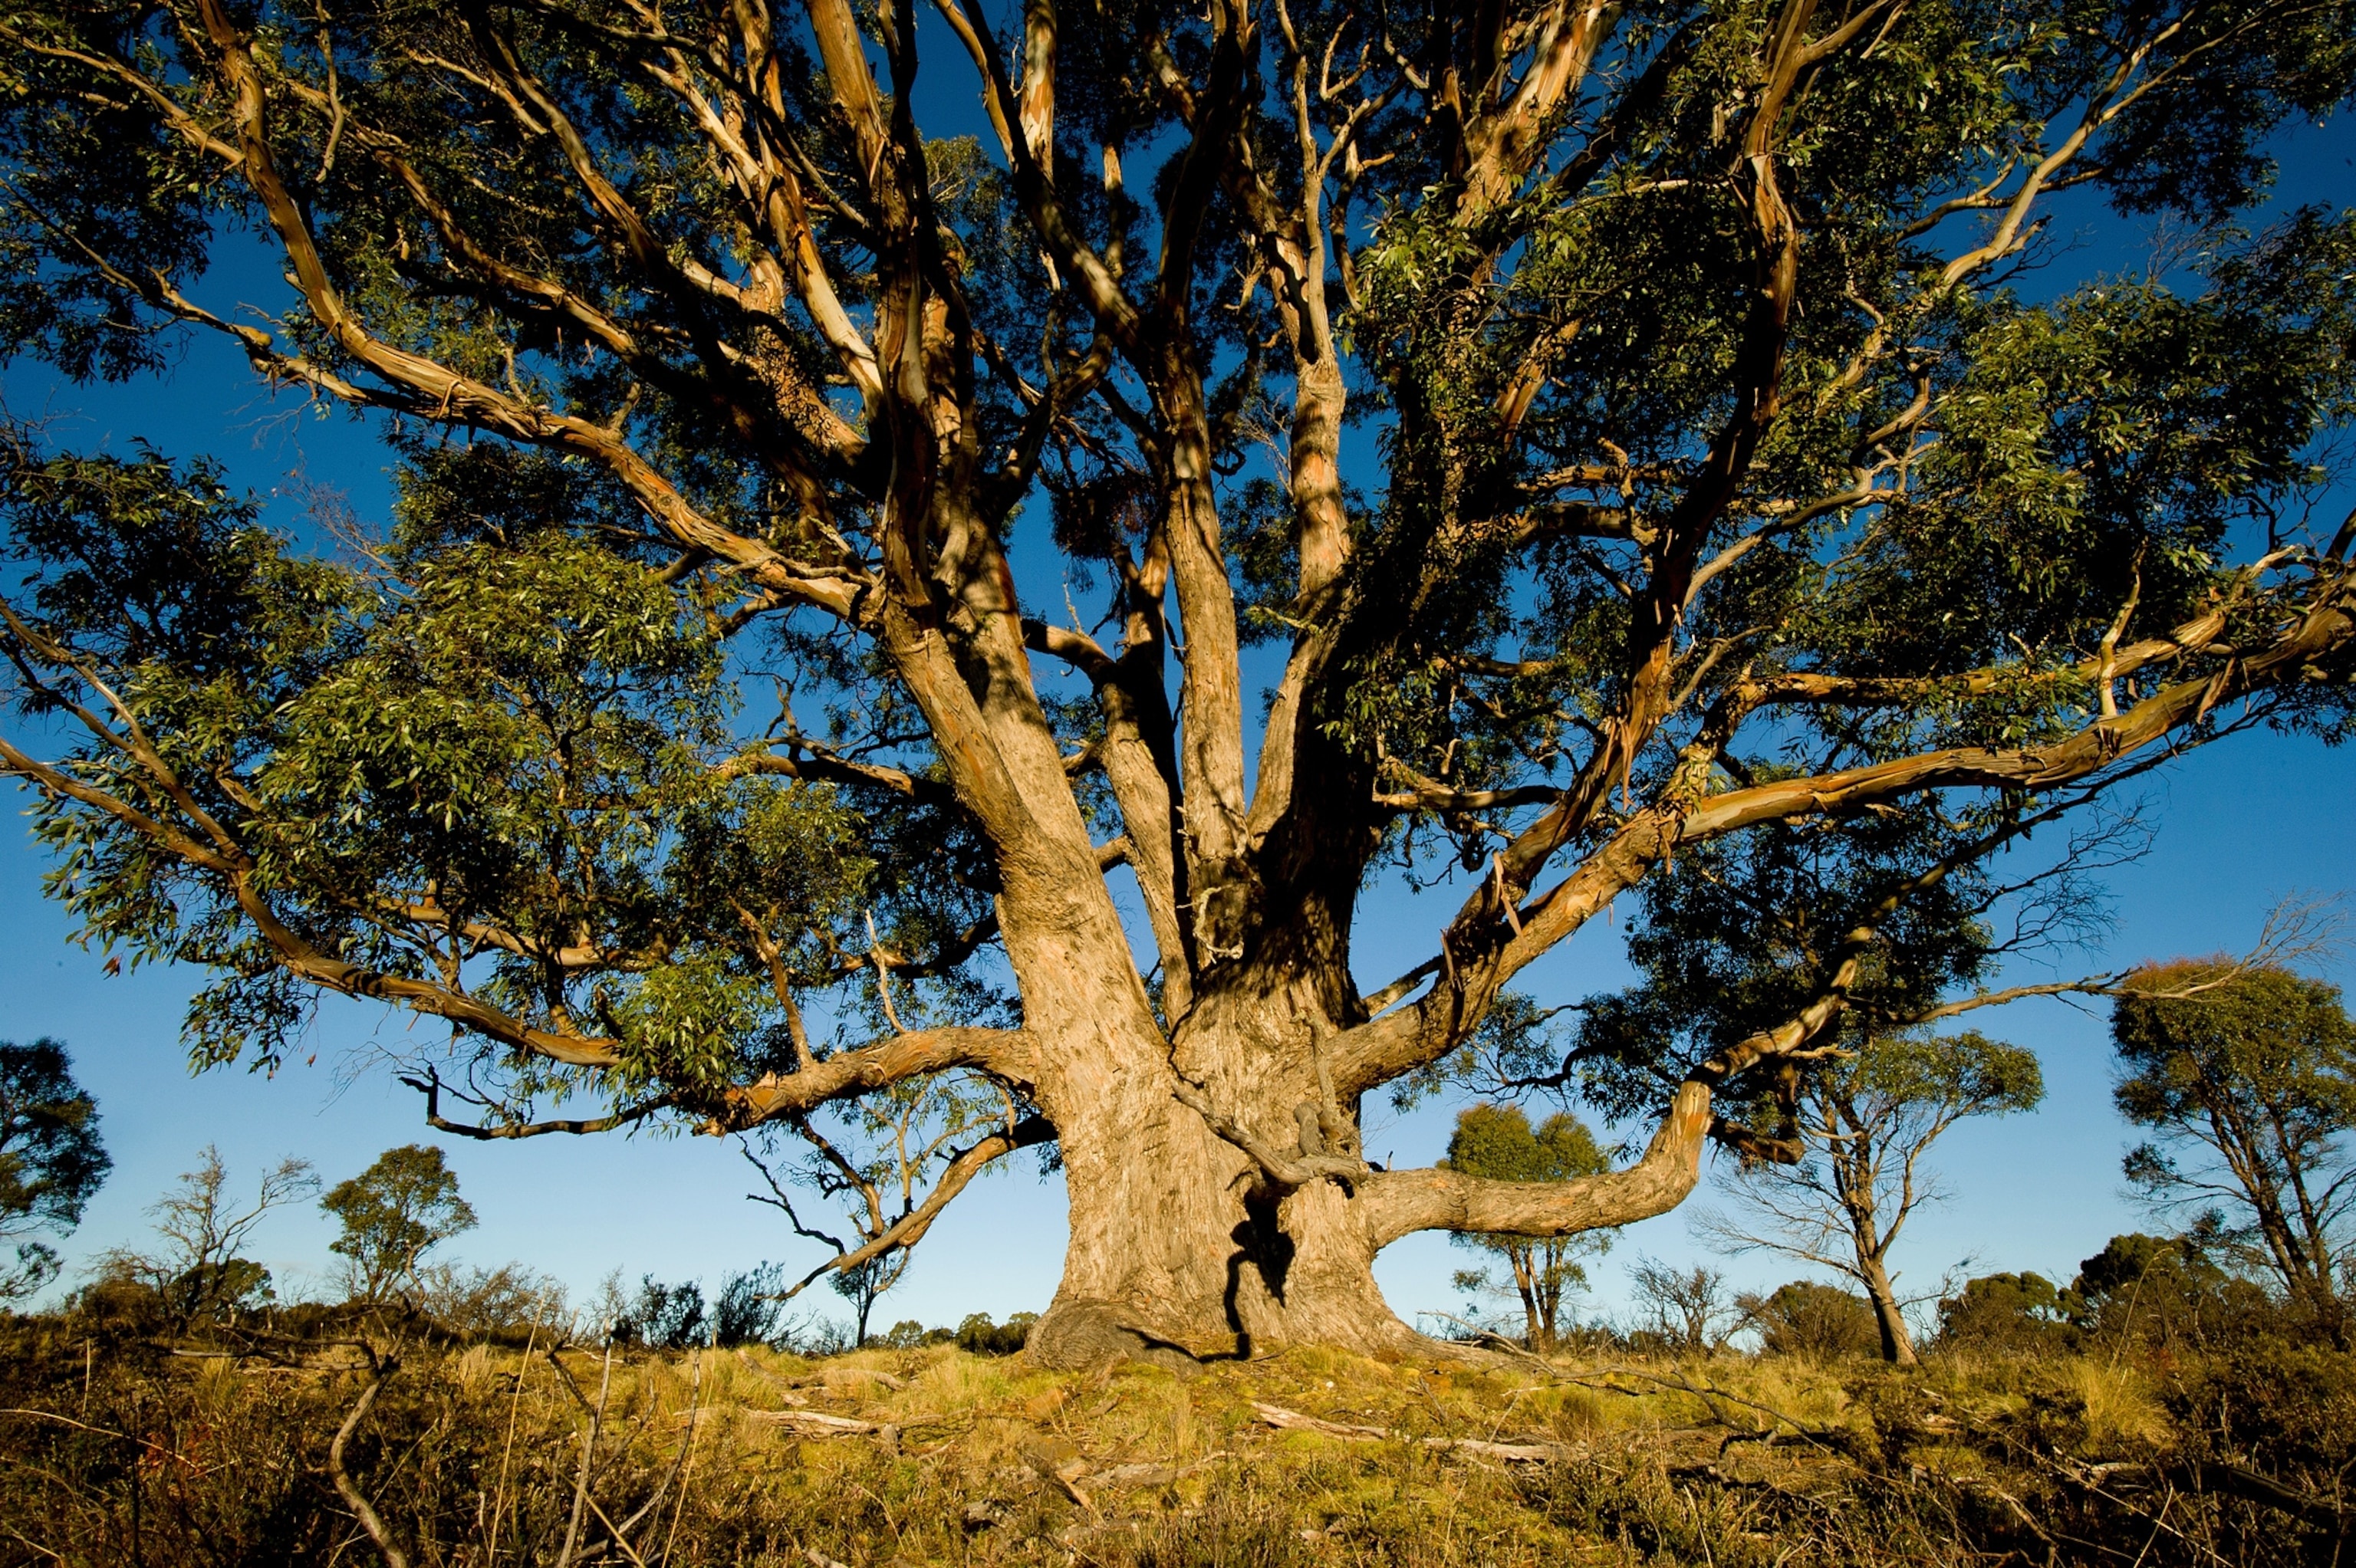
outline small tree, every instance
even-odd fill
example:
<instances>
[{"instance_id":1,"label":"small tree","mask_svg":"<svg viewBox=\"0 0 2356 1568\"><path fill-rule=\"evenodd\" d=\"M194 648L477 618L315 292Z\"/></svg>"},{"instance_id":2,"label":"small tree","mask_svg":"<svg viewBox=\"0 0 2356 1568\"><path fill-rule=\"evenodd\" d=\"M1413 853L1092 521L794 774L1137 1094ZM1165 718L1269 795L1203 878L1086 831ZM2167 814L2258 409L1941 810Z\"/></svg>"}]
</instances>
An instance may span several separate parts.
<instances>
[{"instance_id":1,"label":"small tree","mask_svg":"<svg viewBox=\"0 0 2356 1568\"><path fill-rule=\"evenodd\" d=\"M269 1272L242 1251L265 1215L316 1189L317 1181L308 1162L288 1156L263 1174L251 1205L241 1209L230 1194L230 1173L216 1147L208 1145L194 1169L180 1176L178 1186L149 1207L162 1247L155 1253L111 1253L102 1263L105 1273L141 1280L155 1289L173 1320L183 1327L249 1307L270 1297Z\"/></svg>"},{"instance_id":2,"label":"small tree","mask_svg":"<svg viewBox=\"0 0 2356 1568\"><path fill-rule=\"evenodd\" d=\"M28 1236L34 1231L64 1234L79 1223L87 1201L102 1184L112 1164L98 1137L99 1115L94 1099L73 1081L67 1051L57 1040L44 1038L25 1045L0 1040L0 1242L15 1243L15 1264L0 1268L0 1302L28 1296L54 1278L59 1265L55 1249Z\"/></svg>"},{"instance_id":3,"label":"small tree","mask_svg":"<svg viewBox=\"0 0 2356 1568\"><path fill-rule=\"evenodd\" d=\"M1802 1127L1815 1153L1794 1165L1746 1161L1730 1185L1738 1211L1706 1216L1699 1228L1734 1250L1766 1249L1831 1269L1857 1282L1872 1307L1884 1360L1909 1366L1918 1359L1888 1260L1904 1225L1916 1210L1944 1194L1922 1163L1932 1145L1963 1117L2028 1111L2042 1100L2040 1063L2031 1051L1970 1031L1941 1039L1914 1034L1869 1040L1855 1058L1835 1063L1811 1079L1802 1093Z\"/></svg>"},{"instance_id":4,"label":"small tree","mask_svg":"<svg viewBox=\"0 0 2356 1568\"><path fill-rule=\"evenodd\" d=\"M755 1343L770 1343L782 1338L786 1327L780 1293L784 1284L782 1266L769 1262L727 1275L712 1303L712 1341L720 1349L731 1349Z\"/></svg>"},{"instance_id":5,"label":"small tree","mask_svg":"<svg viewBox=\"0 0 2356 1568\"><path fill-rule=\"evenodd\" d=\"M1517 1182L1558 1182L1607 1172L1611 1164L1584 1124L1567 1113L1556 1112L1535 1129L1518 1106L1483 1104L1461 1111L1441 1168L1482 1178ZM1584 1288L1587 1275L1576 1257L1606 1249L1610 1232L1593 1232L1539 1238L1512 1234L1459 1232L1453 1239L1459 1244L1488 1251L1505 1258L1524 1311L1526 1344L1541 1354L1553 1349L1558 1334L1561 1300L1566 1288ZM1459 1284L1472 1289L1491 1289L1486 1271L1468 1271L1456 1276Z\"/></svg>"},{"instance_id":6,"label":"small tree","mask_svg":"<svg viewBox=\"0 0 2356 1568\"><path fill-rule=\"evenodd\" d=\"M657 1349L680 1349L709 1343L713 1327L708 1317L706 1301L699 1282L665 1283L649 1274L643 1275L635 1299L610 1319L609 1334L615 1341Z\"/></svg>"},{"instance_id":7,"label":"small tree","mask_svg":"<svg viewBox=\"0 0 2356 1568\"><path fill-rule=\"evenodd\" d=\"M335 1186L321 1200L321 1207L341 1222L342 1233L330 1248L346 1260L350 1297L373 1306L391 1293L414 1282L423 1254L441 1243L476 1226L477 1216L459 1193L457 1176L447 1168L442 1150L429 1146L407 1145L386 1151L363 1172Z\"/></svg>"},{"instance_id":8,"label":"small tree","mask_svg":"<svg viewBox=\"0 0 2356 1568\"><path fill-rule=\"evenodd\" d=\"M833 1255L777 1292L777 1302L788 1301L823 1276L854 1311L854 1344L864 1344L873 1307L903 1277L915 1247L947 1204L992 1162L1015 1149L1049 1141L1053 1131L1042 1117L1022 1115L1017 1100L1003 1086L974 1075L948 1074L896 1085L827 1119L795 1115L782 1122L802 1145L799 1158L779 1168L744 1139L744 1153L770 1190L748 1199L779 1209L798 1234L830 1246ZM840 1204L842 1222L832 1229L805 1216L791 1189L797 1184ZM763 1142L776 1147L774 1131Z\"/></svg>"},{"instance_id":9,"label":"small tree","mask_svg":"<svg viewBox=\"0 0 2356 1568\"><path fill-rule=\"evenodd\" d=\"M2218 961L2181 961L2144 970L2114 1009L2113 1031L2121 1073L2114 1096L2122 1115L2154 1136L2126 1154L2125 1174L2157 1210L2215 1218L2207 1228L2229 1253L2272 1274L2291 1300L2337 1326L2344 1315L2335 1276L2349 1255L2349 1221L2356 1206L2356 1168L2347 1139L2356 1125L2356 1035L2335 987L2274 965L2244 970Z\"/></svg>"}]
</instances>

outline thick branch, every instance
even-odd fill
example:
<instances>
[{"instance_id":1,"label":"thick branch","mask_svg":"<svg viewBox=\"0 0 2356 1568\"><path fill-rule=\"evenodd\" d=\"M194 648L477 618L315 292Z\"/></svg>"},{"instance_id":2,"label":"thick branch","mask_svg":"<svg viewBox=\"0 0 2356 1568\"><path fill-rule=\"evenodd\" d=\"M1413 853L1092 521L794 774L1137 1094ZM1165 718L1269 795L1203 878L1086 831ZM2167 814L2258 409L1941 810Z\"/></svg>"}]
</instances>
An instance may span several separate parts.
<instances>
[{"instance_id":1,"label":"thick branch","mask_svg":"<svg viewBox=\"0 0 2356 1568\"><path fill-rule=\"evenodd\" d=\"M629 1125L675 1104L676 1096L663 1095L596 1117L478 1124L454 1121L440 1115L439 1099L444 1086L436 1072L429 1069L424 1078L403 1075L399 1082L426 1095L426 1121L437 1131L483 1141L508 1140L553 1135L586 1136Z\"/></svg>"},{"instance_id":2,"label":"thick branch","mask_svg":"<svg viewBox=\"0 0 2356 1568\"><path fill-rule=\"evenodd\" d=\"M1699 1159L1711 1125L1710 1090L1704 1083L1689 1082L1681 1087L1666 1117L1639 1161L1622 1170L1561 1182L1515 1182L1491 1179L1438 1168L1371 1173L1360 1179L1359 1203L1377 1248L1416 1232L1429 1230L1549 1237L1622 1225L1670 1211L1687 1196L1697 1182Z\"/></svg>"},{"instance_id":3,"label":"thick branch","mask_svg":"<svg viewBox=\"0 0 2356 1568\"><path fill-rule=\"evenodd\" d=\"M2197 726L2218 704L2296 680L2345 677L2356 626L2348 606L2352 581L2338 574L2321 580L2291 627L2261 653L2231 656L2213 675L2164 688L2115 718L2099 720L2065 741L2045 748L1951 748L1853 769L1706 795L1701 787L1718 743L1707 738L1691 745L1654 804L1632 815L1590 858L1551 889L1520 905L1514 922L1506 922L1486 886L1444 935L1439 982L1421 1001L1345 1033L1337 1057L1345 1093L1359 1093L1444 1055L1472 1031L1507 977L1573 933L1621 893L1635 886L1676 848L1770 821L1844 814L1920 791L1971 787L2037 791L2078 783L2115 766L2129 755ZM2154 662L2183 650L2169 638L2154 640Z\"/></svg>"},{"instance_id":4,"label":"thick branch","mask_svg":"<svg viewBox=\"0 0 2356 1568\"><path fill-rule=\"evenodd\" d=\"M961 1067L981 1070L1025 1087L1036 1081L1038 1040L1024 1030L952 1026L910 1032L835 1055L791 1074L770 1074L754 1083L727 1091L728 1112L703 1125L706 1133L732 1132L914 1078Z\"/></svg>"}]
</instances>

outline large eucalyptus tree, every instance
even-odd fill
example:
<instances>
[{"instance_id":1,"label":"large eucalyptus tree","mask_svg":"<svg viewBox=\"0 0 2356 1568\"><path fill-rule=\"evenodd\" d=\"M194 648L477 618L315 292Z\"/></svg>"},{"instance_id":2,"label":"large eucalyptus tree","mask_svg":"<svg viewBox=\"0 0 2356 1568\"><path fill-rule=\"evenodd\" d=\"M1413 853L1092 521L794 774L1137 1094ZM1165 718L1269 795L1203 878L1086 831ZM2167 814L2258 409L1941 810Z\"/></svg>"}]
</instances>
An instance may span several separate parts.
<instances>
[{"instance_id":1,"label":"large eucalyptus tree","mask_svg":"<svg viewBox=\"0 0 2356 1568\"><path fill-rule=\"evenodd\" d=\"M1146 1339L1208 1354L1275 1339L1401 1343L1369 1269L1381 1246L1431 1227L1542 1235L1625 1222L1679 1202L1708 1140L1789 1154L1712 1096L1787 1081L1878 948L1873 918L1815 959L1789 1018L1695 1061L1662 1054L1648 1151L1614 1173L1527 1186L1363 1161L1361 1096L1458 1059L1522 970L1692 846L1773 822L1837 837L1906 816L1965 826L1935 865L1893 867L1874 918L2169 750L2260 722L2340 731L2352 632L2346 530L2306 531L2320 453L2349 421L2356 227L2319 210L2243 233L2277 129L2339 107L2351 78L2348 0L1486 0L1421 7L1366 0L14 0L0 10L7 344L76 378L145 375L190 335L224 335L264 381L372 418L399 462L394 516L321 540L272 535L208 464L19 447L8 471L8 649L24 712L0 759L35 790L60 894L100 939L217 969L189 1020L199 1058L270 1057L320 990L378 999L452 1027L424 1083L499 1136L675 1116L717 1131L781 1126L934 1074L993 1105L925 1200L843 1267L905 1243L991 1159L1053 1138L1072 1200L1065 1278L1033 1349L1067 1361ZM1423 964L1368 991L1350 965L1365 891L1397 867L1462 886ZM2054 295L2048 232L2132 237L2131 215L2167 216L2190 248ZM551 1120L547 1098L588 1094L605 1115Z\"/></svg>"}]
</instances>

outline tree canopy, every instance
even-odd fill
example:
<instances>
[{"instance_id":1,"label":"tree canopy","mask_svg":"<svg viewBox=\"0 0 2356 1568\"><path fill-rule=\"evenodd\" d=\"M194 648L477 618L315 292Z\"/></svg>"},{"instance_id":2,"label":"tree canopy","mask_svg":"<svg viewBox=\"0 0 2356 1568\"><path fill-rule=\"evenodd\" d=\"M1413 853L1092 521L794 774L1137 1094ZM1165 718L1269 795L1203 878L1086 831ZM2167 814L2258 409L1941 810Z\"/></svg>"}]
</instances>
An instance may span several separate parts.
<instances>
[{"instance_id":1,"label":"tree canopy","mask_svg":"<svg viewBox=\"0 0 2356 1568\"><path fill-rule=\"evenodd\" d=\"M14 727L0 764L33 788L57 892L95 941L211 971L188 1020L198 1060L273 1061L324 990L445 1020L453 1042L415 1065L437 1127L499 1138L660 1120L726 1132L778 1125L931 1075L1003 1114L948 1153L942 1189L1051 1136L1076 1216L1063 1290L1031 1342L1049 1360L1133 1341L1231 1351L1253 1335L1387 1343L1371 1256L1419 1228L1559 1234L1667 1208L1873 974L1930 1003L1973 965L1899 933L1957 929L1938 903L1995 850L2180 748L2262 725L2340 738L2349 722L2351 532L2311 517L2356 400L2356 214L2259 208L2277 133L2342 106L2356 66L2350 0L1490 1L1409 13L1338 0L1215 0L1207 6L572 0L294 6L273 0L29 0L0 16L0 349L77 379L149 375L200 334L232 344L262 381L371 421L396 470L392 515L276 530L205 454L64 451L20 430L0 472ZM1568 1184L1368 1168L1355 1119L1365 1092L1445 1068L1512 1008L1514 977L1630 891L1703 873L1720 851L1830 855L1853 869L1857 924L1748 978L1748 1023L1709 1036L1631 1014L1606 1111L1661 1118L1642 1159ZM1350 959L1369 888L1455 878L1462 897L1408 974L1363 985ZM2196 235L2147 264L2048 287L2056 220ZM932 1221L918 1203L871 1244L889 1253Z\"/></svg>"}]
</instances>

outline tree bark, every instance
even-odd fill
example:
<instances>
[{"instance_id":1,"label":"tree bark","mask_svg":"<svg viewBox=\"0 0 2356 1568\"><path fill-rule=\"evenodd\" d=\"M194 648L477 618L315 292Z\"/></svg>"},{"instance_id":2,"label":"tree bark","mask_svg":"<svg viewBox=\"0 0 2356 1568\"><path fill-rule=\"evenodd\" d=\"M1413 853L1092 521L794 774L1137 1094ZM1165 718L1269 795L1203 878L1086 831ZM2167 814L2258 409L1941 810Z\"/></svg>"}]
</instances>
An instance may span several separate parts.
<instances>
[{"instance_id":1,"label":"tree bark","mask_svg":"<svg viewBox=\"0 0 2356 1568\"><path fill-rule=\"evenodd\" d=\"M1362 1213L1336 1183L1323 1180L1285 1192L1272 1191L1248 1157L1211 1132L1197 1114L1166 1096L1161 1105L1136 1104L1137 1115L1080 1125L1063 1143L1071 1224L1062 1284L1030 1339L1033 1359L1052 1366L1087 1366L1117 1356L1180 1353L1194 1360L1245 1359L1287 1343L1321 1342L1379 1356L1396 1356L1420 1343L1387 1305L1371 1274L1376 1247Z\"/></svg>"},{"instance_id":2,"label":"tree bark","mask_svg":"<svg viewBox=\"0 0 2356 1568\"><path fill-rule=\"evenodd\" d=\"M1298 1112L1323 1098L1290 997L1246 1002L1205 997L1172 1048L1156 1032L1139 1030L1087 1072L1061 1072L1039 1086L1042 1107L1058 1125L1071 1216L1063 1283L1030 1339L1033 1359L1054 1366L1087 1365L1121 1354L1244 1359L1282 1343L1323 1342L1377 1355L1397 1355L1421 1342L1386 1304L1371 1273L1377 1243L1363 1203L1331 1179L1284 1189L1176 1094L1182 1070L1211 1104L1265 1144L1290 1153L1306 1137Z\"/></svg>"},{"instance_id":3,"label":"tree bark","mask_svg":"<svg viewBox=\"0 0 2356 1568\"><path fill-rule=\"evenodd\" d=\"M1901 1366L1918 1365L1918 1356L1889 1275L1878 1258L1860 1259L1861 1274L1876 1319L1883 1360Z\"/></svg>"},{"instance_id":4,"label":"tree bark","mask_svg":"<svg viewBox=\"0 0 2356 1568\"><path fill-rule=\"evenodd\" d=\"M1081 1367L1124 1356L1244 1360L1286 1343L1323 1343L1387 1359L1433 1346L1401 1322L1383 1298L1371 1267L1381 1246L1416 1230L1437 1228L1547 1237L1626 1222L1672 1209L1693 1187L1711 1116L1708 1087L1687 1083L1643 1159L1622 1170L1565 1182L1491 1182L1440 1170L1374 1171L1348 1180L1323 1177L1288 1188L1174 1095L1175 1072L1138 1052L1128 1070L1089 1076L1102 1092L1092 1115L1061 1122L1071 1229L1062 1285L1029 1341L1033 1359L1049 1366ZM1220 1069L1201 1094L1264 1147L1289 1152L1301 1133L1295 1117L1321 1091L1303 1071L1297 1023L1273 1028L1268 1008L1257 1031L1224 1034L1215 1051L1182 1030L1182 1061L1190 1044ZM1057 1115L1056 1090L1043 1084L1043 1105Z\"/></svg>"}]
</instances>

